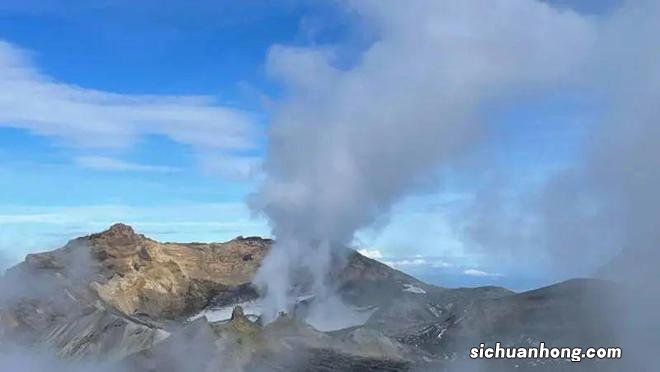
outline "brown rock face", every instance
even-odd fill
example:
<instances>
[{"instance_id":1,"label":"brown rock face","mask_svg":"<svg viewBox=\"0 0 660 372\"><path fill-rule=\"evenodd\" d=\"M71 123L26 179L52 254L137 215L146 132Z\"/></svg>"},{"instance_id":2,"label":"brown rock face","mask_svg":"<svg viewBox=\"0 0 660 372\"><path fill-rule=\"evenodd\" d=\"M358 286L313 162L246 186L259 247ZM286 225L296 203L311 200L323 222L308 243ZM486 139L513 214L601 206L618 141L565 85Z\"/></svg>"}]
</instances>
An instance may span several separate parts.
<instances>
[{"instance_id":1,"label":"brown rock face","mask_svg":"<svg viewBox=\"0 0 660 372\"><path fill-rule=\"evenodd\" d=\"M210 244L190 244L160 243L137 234L128 225L116 224L105 232L88 237L87 242L96 258L110 276L103 282L94 281L91 286L101 299L123 313L134 315L146 315L154 319L174 319L198 311L205 306L212 296L230 289L249 284L263 258L270 247L271 241L263 239L237 239L226 243Z\"/></svg>"},{"instance_id":2,"label":"brown rock face","mask_svg":"<svg viewBox=\"0 0 660 372\"><path fill-rule=\"evenodd\" d=\"M62 248L49 252L28 255L24 262L10 269L0 280L0 333L23 339L28 343L47 340L61 345L67 342L65 329L86 317L88 313L102 311L99 316L108 317L109 312L123 318L122 322L155 328L161 323L184 318L202 309L212 298L222 302L222 295L235 296L238 288L243 294L272 244L270 240L257 238L237 239L224 243L200 244L159 243L135 232L131 227L123 224L117 224L103 232L75 239Z\"/></svg>"}]
</instances>

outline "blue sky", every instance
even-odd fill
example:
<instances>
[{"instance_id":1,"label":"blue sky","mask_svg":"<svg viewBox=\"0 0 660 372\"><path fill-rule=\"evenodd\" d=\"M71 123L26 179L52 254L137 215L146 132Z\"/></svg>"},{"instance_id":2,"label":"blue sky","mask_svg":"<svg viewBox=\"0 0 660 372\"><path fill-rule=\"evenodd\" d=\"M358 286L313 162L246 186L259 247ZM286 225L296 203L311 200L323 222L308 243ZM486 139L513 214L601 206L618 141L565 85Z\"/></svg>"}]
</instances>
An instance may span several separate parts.
<instances>
[{"instance_id":1,"label":"blue sky","mask_svg":"<svg viewBox=\"0 0 660 372\"><path fill-rule=\"evenodd\" d=\"M270 235L266 221L252 215L243 202L259 180L258 165L265 153L270 107L281 97L281 87L269 75L264 63L271 45L338 45L338 67L347 69L373 36L336 3L291 1L267 2L203 1L193 3L181 1L81 1L65 2L55 1L4 1L0 6L0 86L6 92L0 98L4 115L0 115L0 255L6 264L16 262L27 252L54 248L76 236L101 230L119 220L154 238L167 241L224 241L239 235ZM513 98L482 108L495 138L465 160L460 171L426 195L412 195L396 204L387 224L360 232L355 243L384 261L443 285L504 284L514 288L526 288L554 280L539 265L533 269L499 265L469 250L449 226L453 203L471 197L475 187L488 177L514 177L519 187L541 181L574 159L586 127L600 114L594 99L584 92L559 88L554 92ZM607 10L611 2L600 7L589 1L580 11L592 14ZM495 159L491 174L483 174L478 165L484 158Z\"/></svg>"}]
</instances>

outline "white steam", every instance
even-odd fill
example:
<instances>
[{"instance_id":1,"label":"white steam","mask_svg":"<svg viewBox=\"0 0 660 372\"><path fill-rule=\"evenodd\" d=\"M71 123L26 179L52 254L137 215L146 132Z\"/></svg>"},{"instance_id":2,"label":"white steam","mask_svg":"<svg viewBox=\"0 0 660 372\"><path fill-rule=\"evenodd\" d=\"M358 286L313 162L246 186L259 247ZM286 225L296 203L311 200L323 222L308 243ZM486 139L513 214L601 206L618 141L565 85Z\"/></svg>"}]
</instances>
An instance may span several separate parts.
<instances>
[{"instance_id":1,"label":"white steam","mask_svg":"<svg viewBox=\"0 0 660 372\"><path fill-rule=\"evenodd\" d=\"M347 68L339 68L333 47L313 47L301 48L278 45L270 49L267 65L269 72L287 88L287 97L277 107L269 132L270 147L264 167L267 178L251 201L252 207L268 216L277 243L256 277L256 283L267 288L267 299L275 310L287 310L291 303L292 276L302 271L311 274L313 288L323 292L334 248L349 244L357 230L370 225L387 214L391 206L405 195L438 181L436 169L462 155L482 134L479 110L492 99L557 85L579 70L594 38L592 24L575 13L558 10L540 2L527 0L503 1L350 1L345 4L377 38L360 54L357 63Z\"/></svg>"}]
</instances>

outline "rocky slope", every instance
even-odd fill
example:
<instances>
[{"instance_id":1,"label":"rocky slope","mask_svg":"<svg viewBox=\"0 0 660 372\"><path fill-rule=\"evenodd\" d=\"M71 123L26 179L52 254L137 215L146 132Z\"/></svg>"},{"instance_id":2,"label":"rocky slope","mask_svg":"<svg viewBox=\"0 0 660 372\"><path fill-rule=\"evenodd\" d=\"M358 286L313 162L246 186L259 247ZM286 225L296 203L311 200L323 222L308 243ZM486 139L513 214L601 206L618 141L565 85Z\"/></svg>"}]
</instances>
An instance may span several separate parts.
<instances>
[{"instance_id":1,"label":"rocky slope","mask_svg":"<svg viewBox=\"0 0 660 372\"><path fill-rule=\"evenodd\" d=\"M568 282L535 291L519 294L497 287L450 289L428 285L378 262L350 251L331 278L354 323L334 324L323 332L312 316L320 305L313 295L301 298L294 314L283 314L274 322L262 326L258 318L258 294L250 283L273 241L259 238L238 238L225 243L199 244L160 243L135 233L128 225L116 224L106 231L70 241L65 247L49 252L28 255L24 262L10 269L0 281L0 362L3 347L17 344L30 350L53 350L64 360L109 363L120 370L148 371L303 370L394 370L451 368L465 358L466 350L482 341L523 345L536 344L539 340L571 343L610 340L604 318L593 322L594 299L611 290L606 282L585 280ZM336 308L328 308L328 312L345 317ZM531 360L528 366L544 366Z\"/></svg>"}]
</instances>

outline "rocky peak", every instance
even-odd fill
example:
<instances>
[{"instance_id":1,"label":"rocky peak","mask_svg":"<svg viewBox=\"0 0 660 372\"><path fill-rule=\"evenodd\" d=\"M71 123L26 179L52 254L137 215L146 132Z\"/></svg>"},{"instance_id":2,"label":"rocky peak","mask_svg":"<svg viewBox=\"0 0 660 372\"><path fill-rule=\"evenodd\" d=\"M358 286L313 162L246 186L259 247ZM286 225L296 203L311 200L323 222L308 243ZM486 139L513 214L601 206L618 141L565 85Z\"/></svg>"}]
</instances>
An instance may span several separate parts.
<instances>
[{"instance_id":1,"label":"rocky peak","mask_svg":"<svg viewBox=\"0 0 660 372\"><path fill-rule=\"evenodd\" d=\"M143 266L150 257L147 247L150 241L142 235L136 234L132 227L119 223L111 226L108 230L82 238L81 242L91 248L92 255L96 260L102 264L105 269L105 276L110 277L114 274L125 275Z\"/></svg>"},{"instance_id":2,"label":"rocky peak","mask_svg":"<svg viewBox=\"0 0 660 372\"><path fill-rule=\"evenodd\" d=\"M109 232L114 233L118 233L135 234L133 229L131 226L121 223L117 223L113 225L106 231Z\"/></svg>"},{"instance_id":3,"label":"rocky peak","mask_svg":"<svg viewBox=\"0 0 660 372\"><path fill-rule=\"evenodd\" d=\"M99 240L111 242L111 243L121 245L129 245L135 243L143 238L141 235L136 234L134 230L131 226L122 223L118 223L113 225L107 230L100 233L94 234L89 237L93 240Z\"/></svg>"}]
</instances>

